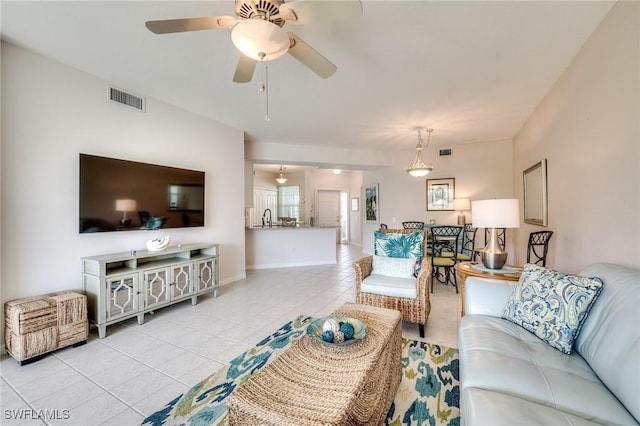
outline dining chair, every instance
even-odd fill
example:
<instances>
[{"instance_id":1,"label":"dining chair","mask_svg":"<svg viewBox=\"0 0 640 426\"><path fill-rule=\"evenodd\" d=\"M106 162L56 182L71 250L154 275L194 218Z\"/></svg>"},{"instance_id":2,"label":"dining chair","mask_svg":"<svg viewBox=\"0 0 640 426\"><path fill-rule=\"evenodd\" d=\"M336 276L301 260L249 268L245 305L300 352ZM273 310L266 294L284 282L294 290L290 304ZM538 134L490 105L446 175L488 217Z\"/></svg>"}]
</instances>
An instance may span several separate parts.
<instances>
[{"instance_id":1,"label":"dining chair","mask_svg":"<svg viewBox=\"0 0 640 426\"><path fill-rule=\"evenodd\" d=\"M424 222L416 221L404 221L406 222L402 222L403 228L406 229L410 229L423 230L424 228Z\"/></svg>"},{"instance_id":2,"label":"dining chair","mask_svg":"<svg viewBox=\"0 0 640 426\"><path fill-rule=\"evenodd\" d=\"M528 242L527 263L531 263L532 256L534 258L533 263L537 264L544 267L546 266L546 260L550 238L553 234L553 231L539 231L530 233Z\"/></svg>"},{"instance_id":3,"label":"dining chair","mask_svg":"<svg viewBox=\"0 0 640 426\"><path fill-rule=\"evenodd\" d=\"M431 260L433 277L431 284L431 291L433 294L433 281L435 279L444 284L452 283L458 293L457 279L454 267L458 260L458 240L463 229L461 226L432 226L430 230L431 240L431 248L432 252L430 256Z\"/></svg>"},{"instance_id":4,"label":"dining chair","mask_svg":"<svg viewBox=\"0 0 640 426\"><path fill-rule=\"evenodd\" d=\"M477 230L477 228L473 227L472 223L466 223L464 227L462 235L462 240L461 249L457 259L459 262L470 261L475 258L475 241Z\"/></svg>"}]
</instances>

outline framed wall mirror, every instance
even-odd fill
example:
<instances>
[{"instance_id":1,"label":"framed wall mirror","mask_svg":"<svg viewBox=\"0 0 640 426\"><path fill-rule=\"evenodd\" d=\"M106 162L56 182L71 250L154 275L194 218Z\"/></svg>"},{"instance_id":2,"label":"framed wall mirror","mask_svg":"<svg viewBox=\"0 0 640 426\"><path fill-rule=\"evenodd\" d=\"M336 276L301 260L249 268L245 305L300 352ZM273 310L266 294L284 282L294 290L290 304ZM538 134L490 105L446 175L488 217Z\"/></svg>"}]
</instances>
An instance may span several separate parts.
<instances>
[{"instance_id":1,"label":"framed wall mirror","mask_svg":"<svg viewBox=\"0 0 640 426\"><path fill-rule=\"evenodd\" d=\"M543 159L523 172L523 187L524 209L524 222L530 224L542 226L547 226L547 160Z\"/></svg>"}]
</instances>

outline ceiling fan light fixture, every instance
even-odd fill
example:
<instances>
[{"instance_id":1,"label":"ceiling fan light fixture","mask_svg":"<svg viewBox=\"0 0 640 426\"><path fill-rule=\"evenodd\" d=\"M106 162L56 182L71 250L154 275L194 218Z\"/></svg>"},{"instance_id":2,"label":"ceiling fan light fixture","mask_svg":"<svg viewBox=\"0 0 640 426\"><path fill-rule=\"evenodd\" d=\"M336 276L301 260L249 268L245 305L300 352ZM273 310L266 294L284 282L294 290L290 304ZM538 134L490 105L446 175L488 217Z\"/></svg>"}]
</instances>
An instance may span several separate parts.
<instances>
[{"instance_id":1,"label":"ceiling fan light fixture","mask_svg":"<svg viewBox=\"0 0 640 426\"><path fill-rule=\"evenodd\" d=\"M233 29L231 33L231 38L234 45L246 56L257 61L268 61L276 59L287 53L290 46L290 41L287 32L277 25L265 20L259 19L250 19L239 22Z\"/></svg>"},{"instance_id":2,"label":"ceiling fan light fixture","mask_svg":"<svg viewBox=\"0 0 640 426\"><path fill-rule=\"evenodd\" d=\"M431 164L427 165L423 160L422 155L423 148L422 143L422 139L420 130L418 130L418 143L416 147L416 157L412 164L406 170L409 174L415 177L423 177L430 173L433 169ZM429 136L427 146L428 147L430 140L431 132L433 132L433 129L427 129Z\"/></svg>"}]
</instances>

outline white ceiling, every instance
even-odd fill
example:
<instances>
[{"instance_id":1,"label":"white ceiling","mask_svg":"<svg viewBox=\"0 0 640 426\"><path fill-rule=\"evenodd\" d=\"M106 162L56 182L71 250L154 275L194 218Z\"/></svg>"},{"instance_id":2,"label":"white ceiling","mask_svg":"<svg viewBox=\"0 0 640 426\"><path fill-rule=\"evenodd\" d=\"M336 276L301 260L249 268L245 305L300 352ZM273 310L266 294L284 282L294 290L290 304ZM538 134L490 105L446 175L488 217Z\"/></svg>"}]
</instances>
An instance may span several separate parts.
<instances>
[{"instance_id":1,"label":"white ceiling","mask_svg":"<svg viewBox=\"0 0 640 426\"><path fill-rule=\"evenodd\" d=\"M581 1L364 1L362 18L304 25L286 24L285 29L295 33L338 66L337 73L324 81L288 55L269 63L271 121L265 122L265 99L258 89L261 72L259 63L252 83L240 84L231 82L238 57L227 29L162 35L151 34L143 25L146 20L234 14L234 1L103 1L42 2L2 0L2 38L105 79L124 90L165 101L245 131L247 140L377 149L411 149L416 144L416 128L434 128L432 146L511 139L612 6L613 2Z\"/></svg>"}]
</instances>

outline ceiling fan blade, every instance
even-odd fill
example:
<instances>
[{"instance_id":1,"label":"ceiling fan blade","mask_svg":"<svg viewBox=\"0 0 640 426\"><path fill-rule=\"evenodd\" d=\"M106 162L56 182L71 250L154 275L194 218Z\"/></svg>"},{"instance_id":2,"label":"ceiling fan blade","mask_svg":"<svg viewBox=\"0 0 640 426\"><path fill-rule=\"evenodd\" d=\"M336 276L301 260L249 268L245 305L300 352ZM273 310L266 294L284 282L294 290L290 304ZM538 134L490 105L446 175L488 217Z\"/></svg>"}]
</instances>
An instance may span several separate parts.
<instances>
[{"instance_id":1,"label":"ceiling fan blade","mask_svg":"<svg viewBox=\"0 0 640 426\"><path fill-rule=\"evenodd\" d=\"M145 22L146 27L152 32L156 34L176 33L180 32L206 30L211 29L225 29L234 25L239 21L236 18L228 16L212 16L210 17L186 18L180 19L158 20Z\"/></svg>"},{"instance_id":2,"label":"ceiling fan blade","mask_svg":"<svg viewBox=\"0 0 640 426\"><path fill-rule=\"evenodd\" d=\"M253 76L254 71L256 66L256 61L241 53L240 55L233 79L234 82L239 83L246 83L251 81Z\"/></svg>"},{"instance_id":3,"label":"ceiling fan blade","mask_svg":"<svg viewBox=\"0 0 640 426\"><path fill-rule=\"evenodd\" d=\"M332 63L310 46L294 34L288 31L288 33L291 43L288 53L322 78L328 78L336 72L337 66Z\"/></svg>"},{"instance_id":4,"label":"ceiling fan blade","mask_svg":"<svg viewBox=\"0 0 640 426\"><path fill-rule=\"evenodd\" d=\"M291 2L283 3L279 8L280 14L286 21L294 23L303 24L314 22L321 22L341 19L358 17L362 15L362 5L360 0L320 1L322 0L299 0Z\"/></svg>"}]
</instances>

